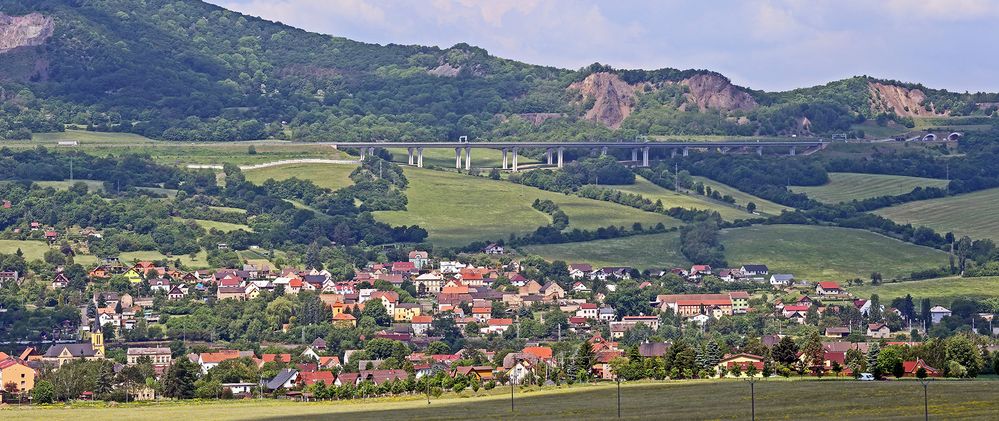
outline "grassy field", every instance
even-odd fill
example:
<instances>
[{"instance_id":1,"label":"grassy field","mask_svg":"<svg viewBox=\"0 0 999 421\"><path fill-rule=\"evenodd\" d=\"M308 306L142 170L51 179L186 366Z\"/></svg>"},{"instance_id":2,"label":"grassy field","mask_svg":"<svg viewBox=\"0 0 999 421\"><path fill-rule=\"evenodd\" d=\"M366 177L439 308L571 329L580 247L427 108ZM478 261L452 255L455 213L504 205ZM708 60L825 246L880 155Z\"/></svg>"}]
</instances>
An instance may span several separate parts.
<instances>
[{"instance_id":1,"label":"grassy field","mask_svg":"<svg viewBox=\"0 0 999 421\"><path fill-rule=\"evenodd\" d=\"M122 252L119 256L120 261L124 263L130 263L134 261L144 261L167 260L173 261L179 259L186 266L193 268L208 268L207 257L207 253L202 250L197 253L194 259L187 255L181 255L168 257L156 251L146 251Z\"/></svg>"},{"instance_id":2,"label":"grassy field","mask_svg":"<svg viewBox=\"0 0 999 421\"><path fill-rule=\"evenodd\" d=\"M319 186L336 190L353 184L348 175L355 169L357 165L337 164L287 164L250 170L246 170L244 173L247 180L259 185L268 179L282 180L294 177L305 180L311 180Z\"/></svg>"},{"instance_id":3,"label":"grassy field","mask_svg":"<svg viewBox=\"0 0 999 421\"><path fill-rule=\"evenodd\" d=\"M252 232L252 229L247 225L199 219L190 219L207 230L214 228L226 233L242 229L245 231ZM180 221L186 221L186 218L175 217L174 219Z\"/></svg>"},{"instance_id":4,"label":"grassy field","mask_svg":"<svg viewBox=\"0 0 999 421\"><path fill-rule=\"evenodd\" d=\"M515 393L513 408L507 390L503 387L473 398L471 392L465 392L463 397L446 396L429 404L419 395L403 398L303 403L279 400L258 400L202 402L170 402L120 405L113 407L96 404L89 407L10 407L0 411L0 417L15 420L45 420L114 419L119 421L169 419L213 420L346 419L354 421L499 419L546 420L612 419L618 416L618 391L612 383ZM755 383L755 413L760 419L923 420L923 389L917 381L860 382L843 380L806 381L766 380ZM744 381L643 382L623 384L620 389L620 414L624 419L673 419L692 420L715 419L749 419L752 411L749 384ZM999 409L999 400L995 399L996 382L992 381L935 381L929 387L928 409L933 419L995 419Z\"/></svg>"},{"instance_id":5,"label":"grassy field","mask_svg":"<svg viewBox=\"0 0 999 421\"><path fill-rule=\"evenodd\" d=\"M723 230L721 237L728 263L734 267L749 263L759 263L768 265L771 273L791 273L800 279L841 281L854 278L869 279L871 272L880 272L887 279L902 277L921 269L936 268L947 264L948 258L945 252L900 241L867 231L834 227L824 227L797 225L765 225Z\"/></svg>"},{"instance_id":6,"label":"grassy field","mask_svg":"<svg viewBox=\"0 0 999 421\"><path fill-rule=\"evenodd\" d=\"M705 185L717 191L722 195L731 195L735 200L737 205L743 208L750 202L756 203L758 213L773 215L779 215L783 209L791 210L792 208L769 201L742 191L735 188L710 179L706 177L694 176L694 180L701 182Z\"/></svg>"},{"instance_id":7,"label":"grassy field","mask_svg":"<svg viewBox=\"0 0 999 421\"><path fill-rule=\"evenodd\" d=\"M570 263L589 263L595 266L631 266L639 269L664 268L677 266L684 267L690 264L680 252L679 232L668 232L668 233L634 236L622 238L573 243L529 246L520 248L523 253L541 256L550 261L561 260Z\"/></svg>"},{"instance_id":8,"label":"grassy field","mask_svg":"<svg viewBox=\"0 0 999 421\"><path fill-rule=\"evenodd\" d=\"M866 297L876 292L884 303L896 297L903 297L907 294L911 294L915 299L929 298L934 305L950 306L951 302L956 298L963 297L981 299L999 297L999 277L962 278L958 277L948 277L935 279L889 283L873 286L868 283L862 286L847 288L852 293Z\"/></svg>"},{"instance_id":9,"label":"grassy field","mask_svg":"<svg viewBox=\"0 0 999 421\"><path fill-rule=\"evenodd\" d=\"M665 208L681 207L687 209L702 209L718 211L724 220L748 219L754 216L730 205L716 202L699 195L679 193L660 187L641 177L636 177L636 184L630 185L609 187L625 192L639 194L653 201L661 200Z\"/></svg>"},{"instance_id":10,"label":"grassy field","mask_svg":"<svg viewBox=\"0 0 999 421\"><path fill-rule=\"evenodd\" d=\"M413 168L404 170L410 181L406 194L408 198L407 211L374 212L378 220L394 225L418 225L428 230L430 241L443 246L460 246L479 240L507 238L511 232L521 234L532 232L538 227L550 223L550 217L530 207L535 199L550 199L558 203L569 218L570 228L591 229L612 225L630 227L636 221L648 227L660 222L674 227L680 222L665 216L642 211L621 205L545 191L523 185L454 173Z\"/></svg>"},{"instance_id":11,"label":"grassy field","mask_svg":"<svg viewBox=\"0 0 999 421\"><path fill-rule=\"evenodd\" d=\"M917 187L946 187L948 181L937 179L889 175L850 173L829 173L830 182L822 186L792 187L792 191L806 194L810 197L821 202L832 203L847 202L855 199L859 200L888 195L898 195L908 193Z\"/></svg>"},{"instance_id":12,"label":"grassy field","mask_svg":"<svg viewBox=\"0 0 999 421\"><path fill-rule=\"evenodd\" d=\"M26 260L30 261L36 259L42 259L44 255L50 248L48 244L44 241L24 240L0 240L0 253L5 254L14 254L19 249L21 250Z\"/></svg>"},{"instance_id":13,"label":"grassy field","mask_svg":"<svg viewBox=\"0 0 999 421\"><path fill-rule=\"evenodd\" d=\"M58 190L67 190L76 183L81 182L87 185L88 191L93 192L104 191L104 186L102 181L94 180L78 180L70 181L66 181L35 181L34 184L44 187L52 187Z\"/></svg>"},{"instance_id":14,"label":"grassy field","mask_svg":"<svg viewBox=\"0 0 999 421\"><path fill-rule=\"evenodd\" d=\"M999 188L995 188L949 197L912 202L878 210L874 212L901 224L912 224L918 226L927 226L941 233L952 232L959 237L966 235L975 238L988 238L999 242L999 209L996 205L999 201Z\"/></svg>"}]
</instances>

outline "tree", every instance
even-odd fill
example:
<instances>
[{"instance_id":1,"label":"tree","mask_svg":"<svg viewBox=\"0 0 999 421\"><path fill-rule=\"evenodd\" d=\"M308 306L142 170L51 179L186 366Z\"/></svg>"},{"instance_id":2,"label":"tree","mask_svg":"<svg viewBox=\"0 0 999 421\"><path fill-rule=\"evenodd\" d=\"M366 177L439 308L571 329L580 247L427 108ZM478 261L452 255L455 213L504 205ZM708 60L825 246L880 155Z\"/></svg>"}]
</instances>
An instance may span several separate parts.
<instances>
[{"instance_id":1,"label":"tree","mask_svg":"<svg viewBox=\"0 0 999 421\"><path fill-rule=\"evenodd\" d=\"M441 355L450 354L451 352L450 348L447 343L440 341L434 341L429 344L427 349L427 353L431 355Z\"/></svg>"},{"instance_id":2,"label":"tree","mask_svg":"<svg viewBox=\"0 0 999 421\"><path fill-rule=\"evenodd\" d=\"M596 361L596 356L593 350L592 344L588 341L583 341L578 348L575 357L575 364L577 373L585 372L587 379ZM576 380L582 380L581 378Z\"/></svg>"},{"instance_id":3,"label":"tree","mask_svg":"<svg viewBox=\"0 0 999 421\"><path fill-rule=\"evenodd\" d=\"M163 392L163 396L179 399L189 399L194 397L196 390L195 383L199 367L192 362L187 358L177 358L174 362L168 369L164 375L162 382Z\"/></svg>"},{"instance_id":4,"label":"tree","mask_svg":"<svg viewBox=\"0 0 999 421\"><path fill-rule=\"evenodd\" d=\"M877 378L879 378L882 372L878 363L878 359L880 354L880 345L876 342L872 342L869 347L867 358L867 370L871 372Z\"/></svg>"},{"instance_id":5,"label":"tree","mask_svg":"<svg viewBox=\"0 0 999 421\"><path fill-rule=\"evenodd\" d=\"M817 370L822 368L824 364L824 349L821 340L817 331L813 330L806 339L802 351L806 359L806 361L810 369Z\"/></svg>"},{"instance_id":6,"label":"tree","mask_svg":"<svg viewBox=\"0 0 999 421\"><path fill-rule=\"evenodd\" d=\"M923 379L927 378L928 374L926 369L923 367L919 367L916 372L916 377L919 379Z\"/></svg>"},{"instance_id":7,"label":"tree","mask_svg":"<svg viewBox=\"0 0 999 421\"><path fill-rule=\"evenodd\" d=\"M37 404L45 404L54 402L55 398L55 391L54 386L49 380L40 380L35 385L32 391L32 401Z\"/></svg>"},{"instance_id":8,"label":"tree","mask_svg":"<svg viewBox=\"0 0 999 421\"><path fill-rule=\"evenodd\" d=\"M880 298L878 294L872 294L870 300L870 306L869 310L868 315L870 321L875 323L883 321L883 317L882 306L880 302Z\"/></svg>"},{"instance_id":9,"label":"tree","mask_svg":"<svg viewBox=\"0 0 999 421\"><path fill-rule=\"evenodd\" d=\"M791 336L783 336L780 340L774 347L772 351L772 356L775 361L785 364L790 364L797 360L798 347L790 337Z\"/></svg>"},{"instance_id":10,"label":"tree","mask_svg":"<svg viewBox=\"0 0 999 421\"><path fill-rule=\"evenodd\" d=\"M367 301L362 312L362 316L372 317L379 326L389 326L392 322L393 318L388 313L381 300L379 299Z\"/></svg>"},{"instance_id":11,"label":"tree","mask_svg":"<svg viewBox=\"0 0 999 421\"><path fill-rule=\"evenodd\" d=\"M757 207L757 205L753 202L748 202L746 206L746 209L748 213L754 213Z\"/></svg>"},{"instance_id":12,"label":"tree","mask_svg":"<svg viewBox=\"0 0 999 421\"><path fill-rule=\"evenodd\" d=\"M982 355L978 348L967 335L956 335L947 339L946 348L946 357L948 361L954 361L960 364L965 370L965 374L969 377L977 377L981 370L983 365L983 360Z\"/></svg>"}]
</instances>

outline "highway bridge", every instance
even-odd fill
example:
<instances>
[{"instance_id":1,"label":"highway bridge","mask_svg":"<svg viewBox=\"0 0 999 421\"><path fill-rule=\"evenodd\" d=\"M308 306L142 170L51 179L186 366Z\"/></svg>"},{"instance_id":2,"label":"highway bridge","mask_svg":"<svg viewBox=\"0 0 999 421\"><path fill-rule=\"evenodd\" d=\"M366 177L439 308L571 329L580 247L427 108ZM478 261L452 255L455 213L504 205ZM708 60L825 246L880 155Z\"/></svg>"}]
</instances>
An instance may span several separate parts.
<instances>
[{"instance_id":1,"label":"highway bridge","mask_svg":"<svg viewBox=\"0 0 999 421\"><path fill-rule=\"evenodd\" d=\"M324 143L336 148L359 148L362 160L367 154L373 154L376 148L406 148L408 152L408 164L423 168L423 149L455 149L455 168L471 169L472 149L498 149L502 151L502 168L518 171L518 155L522 149L544 149L547 165L563 166L563 156L565 149L586 149L606 155L609 149L627 149L631 151L631 160L645 167L649 166L650 149L669 149L673 158L678 155L688 156L690 149L716 149L723 153L736 149L754 149L758 155L763 155L764 149L777 149L788 152L791 156L795 155L798 148L824 148L828 141L730 141L708 142L364 142Z\"/></svg>"}]
</instances>

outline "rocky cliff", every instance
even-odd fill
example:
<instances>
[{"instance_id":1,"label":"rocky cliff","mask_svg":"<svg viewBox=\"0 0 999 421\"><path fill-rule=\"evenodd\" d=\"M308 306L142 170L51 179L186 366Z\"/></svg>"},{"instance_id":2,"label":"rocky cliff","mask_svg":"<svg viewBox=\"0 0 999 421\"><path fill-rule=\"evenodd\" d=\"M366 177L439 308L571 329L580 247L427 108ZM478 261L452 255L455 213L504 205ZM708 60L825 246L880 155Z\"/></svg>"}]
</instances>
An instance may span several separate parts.
<instances>
[{"instance_id":1,"label":"rocky cliff","mask_svg":"<svg viewBox=\"0 0 999 421\"><path fill-rule=\"evenodd\" d=\"M631 113L635 103L635 94L636 88L622 80L618 75L604 72L590 74L582 81L571 84L568 89L578 91L583 100L593 99L593 105L585 114L584 118L600 123L613 128L618 128L623 120Z\"/></svg>"},{"instance_id":2,"label":"rocky cliff","mask_svg":"<svg viewBox=\"0 0 999 421\"><path fill-rule=\"evenodd\" d=\"M871 109L875 114L888 113L894 113L899 116L910 117L942 115L947 114L937 112L933 103L928 101L926 96L920 89L909 89L904 87L878 82L868 82L868 87L870 94Z\"/></svg>"},{"instance_id":3,"label":"rocky cliff","mask_svg":"<svg viewBox=\"0 0 999 421\"><path fill-rule=\"evenodd\" d=\"M679 83L688 87L689 92L685 94L688 103L696 104L700 111L705 111L709 109L725 111L743 110L748 111L756 108L758 104L748 93L733 85L725 78L716 74L705 73L707 74L699 74L683 80Z\"/></svg>"},{"instance_id":4,"label":"rocky cliff","mask_svg":"<svg viewBox=\"0 0 999 421\"><path fill-rule=\"evenodd\" d=\"M32 46L37 46L43 44L48 38L52 36L54 29L54 23L51 17L45 16L39 13L33 13L22 16L12 16L0 13L0 53L4 53L19 47Z\"/></svg>"}]
</instances>

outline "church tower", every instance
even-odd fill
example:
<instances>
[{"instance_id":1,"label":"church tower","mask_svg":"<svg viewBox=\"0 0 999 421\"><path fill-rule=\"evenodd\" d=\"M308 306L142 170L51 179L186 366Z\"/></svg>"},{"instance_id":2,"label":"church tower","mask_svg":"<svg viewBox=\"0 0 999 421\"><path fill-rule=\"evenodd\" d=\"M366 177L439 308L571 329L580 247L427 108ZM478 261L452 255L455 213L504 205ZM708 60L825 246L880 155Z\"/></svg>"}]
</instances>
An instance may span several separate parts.
<instances>
[{"instance_id":1,"label":"church tower","mask_svg":"<svg viewBox=\"0 0 999 421\"><path fill-rule=\"evenodd\" d=\"M101 329L97 329L91 333L91 340L92 346L95 351L100 357L104 357L105 353L104 339Z\"/></svg>"}]
</instances>

